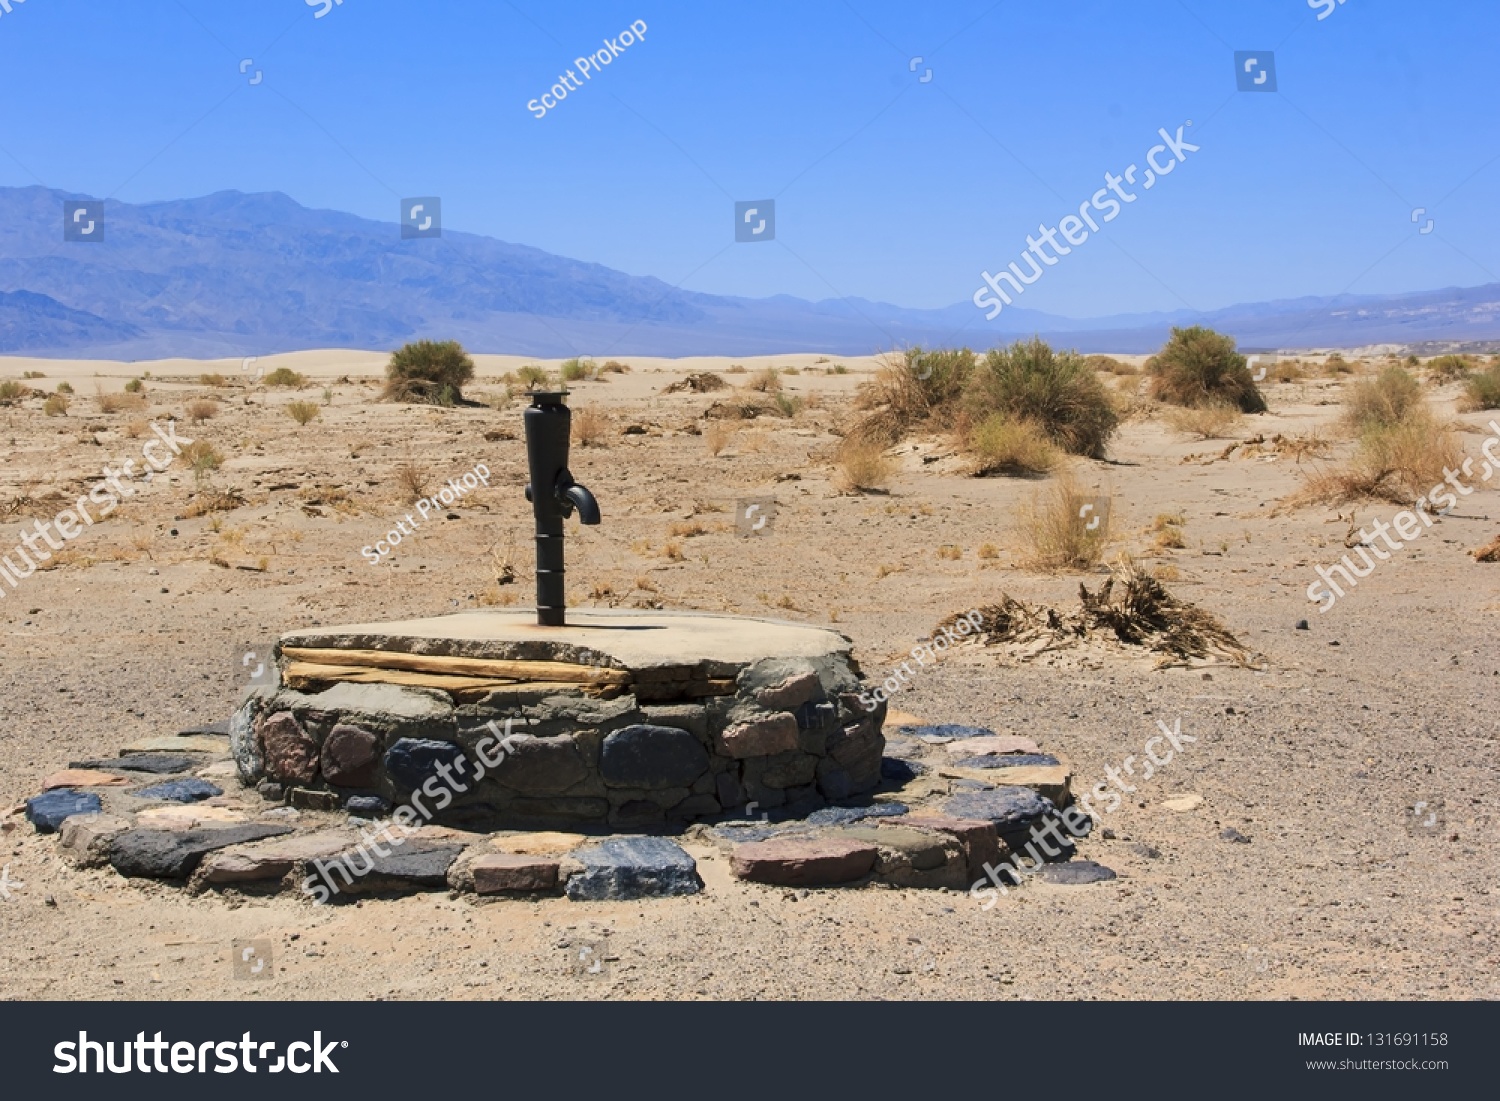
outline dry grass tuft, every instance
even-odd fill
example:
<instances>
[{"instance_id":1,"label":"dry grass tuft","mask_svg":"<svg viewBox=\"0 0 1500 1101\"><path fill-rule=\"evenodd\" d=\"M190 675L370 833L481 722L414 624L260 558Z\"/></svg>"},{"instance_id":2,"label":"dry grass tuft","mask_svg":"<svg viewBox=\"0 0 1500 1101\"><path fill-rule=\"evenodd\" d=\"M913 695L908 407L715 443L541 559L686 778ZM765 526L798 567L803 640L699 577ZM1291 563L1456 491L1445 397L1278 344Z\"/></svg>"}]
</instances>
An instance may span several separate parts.
<instances>
[{"instance_id":1,"label":"dry grass tuft","mask_svg":"<svg viewBox=\"0 0 1500 1101\"><path fill-rule=\"evenodd\" d=\"M185 409L185 414L188 420L195 424L201 424L214 417L221 411L219 406L214 400L200 399L189 402Z\"/></svg>"},{"instance_id":2,"label":"dry grass tuft","mask_svg":"<svg viewBox=\"0 0 1500 1101\"><path fill-rule=\"evenodd\" d=\"M1464 454L1455 434L1436 424L1428 414L1413 414L1393 426L1370 429L1361 437L1354 454L1345 464L1311 473L1302 492L1292 502L1337 504L1364 499L1376 499L1404 505L1424 496L1436 485L1443 482L1445 470L1459 468Z\"/></svg>"},{"instance_id":3,"label":"dry grass tuft","mask_svg":"<svg viewBox=\"0 0 1500 1101\"><path fill-rule=\"evenodd\" d=\"M1402 367L1392 366L1383 369L1375 378L1356 381L1350 391L1341 420L1342 426L1355 435L1374 429L1390 428L1411 417L1418 415L1424 404L1420 386L1415 378Z\"/></svg>"},{"instance_id":4,"label":"dry grass tuft","mask_svg":"<svg viewBox=\"0 0 1500 1101\"><path fill-rule=\"evenodd\" d=\"M427 491L431 476L429 470L410 459L406 459L395 467L396 484L403 503L413 503L428 496Z\"/></svg>"},{"instance_id":5,"label":"dry grass tuft","mask_svg":"<svg viewBox=\"0 0 1500 1101\"><path fill-rule=\"evenodd\" d=\"M1497 535L1491 542L1482 547L1475 549L1470 552L1477 562L1489 563L1500 562L1500 535Z\"/></svg>"},{"instance_id":6,"label":"dry grass tuft","mask_svg":"<svg viewBox=\"0 0 1500 1101\"><path fill-rule=\"evenodd\" d=\"M70 404L67 396L61 393L50 395L43 404L43 414L48 417L66 415Z\"/></svg>"},{"instance_id":7,"label":"dry grass tuft","mask_svg":"<svg viewBox=\"0 0 1500 1101\"><path fill-rule=\"evenodd\" d=\"M1500 363L1492 363L1486 370L1473 374L1465 380L1464 392L1459 402L1460 411L1468 412L1500 408Z\"/></svg>"},{"instance_id":8,"label":"dry grass tuft","mask_svg":"<svg viewBox=\"0 0 1500 1101\"><path fill-rule=\"evenodd\" d=\"M973 476L1042 474L1053 470L1061 460L1062 454L1042 428L1030 419L1016 419L1002 413L993 413L968 431L965 446L975 460L970 472Z\"/></svg>"},{"instance_id":9,"label":"dry grass tuft","mask_svg":"<svg viewBox=\"0 0 1500 1101\"><path fill-rule=\"evenodd\" d=\"M772 366L753 373L745 384L745 388L757 392L770 394L780 391L782 387L778 371Z\"/></svg>"},{"instance_id":10,"label":"dry grass tuft","mask_svg":"<svg viewBox=\"0 0 1500 1101\"><path fill-rule=\"evenodd\" d=\"M1240 427L1245 415L1235 406L1221 401L1197 407L1174 407L1167 410L1165 418L1171 428L1180 433L1193 436L1201 440L1228 438L1231 431Z\"/></svg>"},{"instance_id":11,"label":"dry grass tuft","mask_svg":"<svg viewBox=\"0 0 1500 1101\"><path fill-rule=\"evenodd\" d=\"M577 411L572 418L573 440L581 447L606 446L613 423L608 416L595 408L589 407Z\"/></svg>"},{"instance_id":12,"label":"dry grass tuft","mask_svg":"<svg viewBox=\"0 0 1500 1101\"><path fill-rule=\"evenodd\" d=\"M682 392L706 393L725 389L728 385L721 376L713 372L701 372L688 375L682 379L667 386L663 392L668 394Z\"/></svg>"},{"instance_id":13,"label":"dry grass tuft","mask_svg":"<svg viewBox=\"0 0 1500 1101\"><path fill-rule=\"evenodd\" d=\"M295 401L290 403L285 407L288 415L299 425L304 426L320 415L320 408L317 404L312 402Z\"/></svg>"},{"instance_id":14,"label":"dry grass tuft","mask_svg":"<svg viewBox=\"0 0 1500 1101\"><path fill-rule=\"evenodd\" d=\"M711 456L718 456L729 446L735 435L734 430L721 423L716 422L711 424L703 431L703 438Z\"/></svg>"},{"instance_id":15,"label":"dry grass tuft","mask_svg":"<svg viewBox=\"0 0 1500 1101\"><path fill-rule=\"evenodd\" d=\"M1111 508L1098 508L1101 494L1081 488L1070 472L1064 472L1046 489L1033 494L1031 498L1020 510L1021 531L1030 552L1028 561L1033 567L1044 570L1085 570L1098 566L1111 534Z\"/></svg>"},{"instance_id":16,"label":"dry grass tuft","mask_svg":"<svg viewBox=\"0 0 1500 1101\"><path fill-rule=\"evenodd\" d=\"M843 492L858 492L881 491L888 489L892 475L892 465L879 444L855 439L846 439L839 449L837 462L839 467L838 477L839 487Z\"/></svg>"}]
</instances>

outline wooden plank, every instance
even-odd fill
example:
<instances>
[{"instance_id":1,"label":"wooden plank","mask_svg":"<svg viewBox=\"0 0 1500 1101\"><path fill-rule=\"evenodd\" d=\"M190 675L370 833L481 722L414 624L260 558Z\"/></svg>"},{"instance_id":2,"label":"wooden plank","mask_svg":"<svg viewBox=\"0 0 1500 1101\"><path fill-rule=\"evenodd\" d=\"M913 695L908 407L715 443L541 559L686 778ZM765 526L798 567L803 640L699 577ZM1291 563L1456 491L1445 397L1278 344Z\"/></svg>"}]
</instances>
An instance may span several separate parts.
<instances>
[{"instance_id":1,"label":"wooden plank","mask_svg":"<svg viewBox=\"0 0 1500 1101\"><path fill-rule=\"evenodd\" d=\"M595 697L616 695L622 688L614 685L591 685L567 682L522 681L506 678L487 678L434 674L351 666L341 666L304 662L291 662L283 672L283 681L290 688L304 688L315 684L339 682L392 684L410 687L437 689L467 699L474 699L493 691L508 688L529 693L550 692L561 694L583 693Z\"/></svg>"},{"instance_id":2,"label":"wooden plank","mask_svg":"<svg viewBox=\"0 0 1500 1101\"><path fill-rule=\"evenodd\" d=\"M425 673L583 684L628 684L632 678L629 671L562 662L467 658L450 656L409 654L375 650L284 647L281 654L292 661L341 666L357 666Z\"/></svg>"}]
</instances>

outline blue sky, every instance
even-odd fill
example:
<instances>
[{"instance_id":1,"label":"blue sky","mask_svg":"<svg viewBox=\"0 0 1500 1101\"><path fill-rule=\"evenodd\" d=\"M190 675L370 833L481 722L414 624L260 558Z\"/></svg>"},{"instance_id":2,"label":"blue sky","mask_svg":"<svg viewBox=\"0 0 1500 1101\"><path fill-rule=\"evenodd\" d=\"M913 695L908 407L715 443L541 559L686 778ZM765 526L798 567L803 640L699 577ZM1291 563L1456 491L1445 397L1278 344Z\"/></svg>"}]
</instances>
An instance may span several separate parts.
<instances>
[{"instance_id":1,"label":"blue sky","mask_svg":"<svg viewBox=\"0 0 1500 1101\"><path fill-rule=\"evenodd\" d=\"M985 270L1016 260L1041 223L1055 224L1179 125L1200 149L1027 292L1024 306L1079 317L1321 294L1398 292L1500 281L1500 223L1492 200L1500 181L1499 6L1491 0L1349 0L1320 14L1307 0L989 0L928 3L825 0L747 5L656 2L543 4L534 0L345 0L320 19L305 0L14 0L0 19L0 85L10 106L0 130L0 184L45 186L138 202L236 190L285 192L303 204L395 221L401 196L440 195L446 228L478 232L706 292L745 295L858 296L925 308L969 300ZM526 107L575 62L641 20L647 34L541 119ZM776 241L733 245L734 201L776 199ZM1274 51L1277 92L1236 92L1234 50Z\"/></svg>"}]
</instances>

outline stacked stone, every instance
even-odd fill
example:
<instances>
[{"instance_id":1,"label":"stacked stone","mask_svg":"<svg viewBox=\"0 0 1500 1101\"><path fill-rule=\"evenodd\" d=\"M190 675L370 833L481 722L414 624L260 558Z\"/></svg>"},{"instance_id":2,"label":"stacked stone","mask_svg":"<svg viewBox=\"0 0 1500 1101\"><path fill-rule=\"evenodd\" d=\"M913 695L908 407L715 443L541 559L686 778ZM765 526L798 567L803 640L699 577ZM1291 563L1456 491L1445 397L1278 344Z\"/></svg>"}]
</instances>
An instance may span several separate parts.
<instances>
[{"instance_id":1,"label":"stacked stone","mask_svg":"<svg viewBox=\"0 0 1500 1101\"><path fill-rule=\"evenodd\" d=\"M745 807L810 809L872 790L881 780L884 705L869 709L859 698L859 680L845 655L818 659L771 659L735 668L712 663L637 671L628 691L611 700L558 692L555 686L543 697L518 688L493 691L478 702L458 702L442 691L385 684L341 683L316 694L283 688L252 691L229 727L241 781L297 807L382 813L426 791L433 821L530 827L659 828L735 813ZM512 721L501 761L494 763L506 719Z\"/></svg>"}]
</instances>

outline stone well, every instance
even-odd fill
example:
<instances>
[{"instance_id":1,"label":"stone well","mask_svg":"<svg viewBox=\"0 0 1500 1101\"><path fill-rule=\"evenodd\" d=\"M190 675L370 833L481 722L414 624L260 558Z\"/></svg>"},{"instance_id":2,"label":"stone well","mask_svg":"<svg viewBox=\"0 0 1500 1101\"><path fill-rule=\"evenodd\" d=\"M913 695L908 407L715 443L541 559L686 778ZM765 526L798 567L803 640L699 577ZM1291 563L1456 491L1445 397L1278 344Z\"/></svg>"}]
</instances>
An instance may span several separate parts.
<instances>
[{"instance_id":1,"label":"stone well","mask_svg":"<svg viewBox=\"0 0 1500 1101\"><path fill-rule=\"evenodd\" d=\"M693 613L573 610L566 627L539 627L531 610L468 612L421 620L305 630L285 635L275 648L279 684L251 689L230 725L231 746L242 782L301 806L381 814L402 803L431 809L437 822L516 828L650 828L773 808L808 809L868 792L880 782L885 707L861 702L862 683L849 639L835 631L788 623Z\"/></svg>"}]
</instances>

